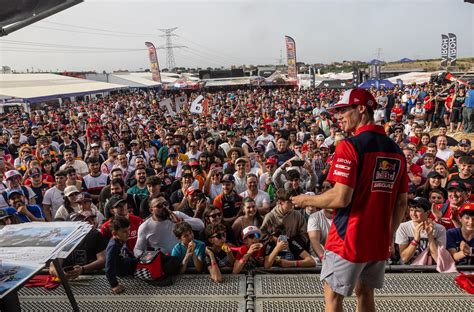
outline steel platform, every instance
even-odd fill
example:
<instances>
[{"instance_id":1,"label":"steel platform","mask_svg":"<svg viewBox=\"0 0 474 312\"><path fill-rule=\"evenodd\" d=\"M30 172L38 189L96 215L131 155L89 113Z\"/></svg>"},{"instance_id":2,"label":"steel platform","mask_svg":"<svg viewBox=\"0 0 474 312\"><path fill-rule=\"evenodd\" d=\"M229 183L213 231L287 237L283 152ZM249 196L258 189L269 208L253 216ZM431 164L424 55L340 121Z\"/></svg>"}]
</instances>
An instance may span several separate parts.
<instances>
[{"instance_id":1,"label":"steel platform","mask_svg":"<svg viewBox=\"0 0 474 312\"><path fill-rule=\"evenodd\" d=\"M322 285L317 274L271 274L257 273L253 276L225 274L223 283L218 284L211 281L208 275L183 275L176 278L173 286L163 287L152 286L143 281L129 278L121 279L126 288L125 294L113 295L104 276L88 276L70 284L81 311L194 311L199 312L208 311L283 312L324 311L324 303ZM399 274L386 274L384 289L376 291L376 303L378 311L411 311L415 312L428 311L474 311L474 297L459 289L454 282L455 274L419 273L401 273ZM41 288L22 288L19 293L22 311L72 311L62 286L52 290ZM345 311L355 311L355 297L346 298L344 305Z\"/></svg>"}]
</instances>

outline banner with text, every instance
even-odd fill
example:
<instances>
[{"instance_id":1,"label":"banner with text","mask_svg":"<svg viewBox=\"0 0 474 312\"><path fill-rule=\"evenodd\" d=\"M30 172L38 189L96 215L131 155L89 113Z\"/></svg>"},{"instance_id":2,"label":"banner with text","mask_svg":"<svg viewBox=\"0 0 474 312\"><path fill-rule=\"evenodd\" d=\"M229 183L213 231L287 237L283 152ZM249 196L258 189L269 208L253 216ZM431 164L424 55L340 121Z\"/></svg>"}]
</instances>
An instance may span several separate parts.
<instances>
[{"instance_id":1,"label":"banner with text","mask_svg":"<svg viewBox=\"0 0 474 312\"><path fill-rule=\"evenodd\" d=\"M457 57L457 38L455 34L451 33L448 34L449 42L449 60L450 66L454 66L456 65Z\"/></svg>"},{"instance_id":2,"label":"banner with text","mask_svg":"<svg viewBox=\"0 0 474 312\"><path fill-rule=\"evenodd\" d=\"M442 37L441 46L441 65L442 67L446 67L448 62L448 53L449 43L449 39L447 35L442 34L441 37Z\"/></svg>"},{"instance_id":3,"label":"banner with text","mask_svg":"<svg viewBox=\"0 0 474 312\"><path fill-rule=\"evenodd\" d=\"M145 44L148 50L148 52L150 63L150 70L152 74L152 78L154 81L161 82L161 76L155 46L150 42L145 42Z\"/></svg>"},{"instance_id":4,"label":"banner with text","mask_svg":"<svg viewBox=\"0 0 474 312\"><path fill-rule=\"evenodd\" d=\"M297 74L296 53L296 47L294 39L289 36L285 36L285 40L287 53L288 75L288 78L297 79Z\"/></svg>"}]
</instances>

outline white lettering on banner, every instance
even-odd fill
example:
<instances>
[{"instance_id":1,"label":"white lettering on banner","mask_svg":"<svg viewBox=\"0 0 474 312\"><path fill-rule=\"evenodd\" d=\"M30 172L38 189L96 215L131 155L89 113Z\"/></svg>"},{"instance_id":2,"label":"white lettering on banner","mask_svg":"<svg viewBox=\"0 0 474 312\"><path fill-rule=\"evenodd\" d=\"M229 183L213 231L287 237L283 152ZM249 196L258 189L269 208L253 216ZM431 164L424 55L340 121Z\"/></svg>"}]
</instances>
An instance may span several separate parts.
<instances>
[{"instance_id":1,"label":"white lettering on banner","mask_svg":"<svg viewBox=\"0 0 474 312\"><path fill-rule=\"evenodd\" d=\"M336 164L335 167L341 169L346 170L350 170L351 168L351 167L339 164Z\"/></svg>"},{"instance_id":2,"label":"white lettering on banner","mask_svg":"<svg viewBox=\"0 0 474 312\"><path fill-rule=\"evenodd\" d=\"M347 178L349 177L349 173L338 171L340 170L334 170L333 174L337 176L339 176Z\"/></svg>"},{"instance_id":3,"label":"white lettering on banner","mask_svg":"<svg viewBox=\"0 0 474 312\"><path fill-rule=\"evenodd\" d=\"M346 165L351 165L352 162L349 160L342 158L338 158L336 161L336 162L341 163L348 164Z\"/></svg>"},{"instance_id":4,"label":"white lettering on banner","mask_svg":"<svg viewBox=\"0 0 474 312\"><path fill-rule=\"evenodd\" d=\"M201 101L205 98L201 95L199 95L192 103L190 108L190 112L193 113L201 114L203 112L203 108L201 104Z\"/></svg>"}]
</instances>

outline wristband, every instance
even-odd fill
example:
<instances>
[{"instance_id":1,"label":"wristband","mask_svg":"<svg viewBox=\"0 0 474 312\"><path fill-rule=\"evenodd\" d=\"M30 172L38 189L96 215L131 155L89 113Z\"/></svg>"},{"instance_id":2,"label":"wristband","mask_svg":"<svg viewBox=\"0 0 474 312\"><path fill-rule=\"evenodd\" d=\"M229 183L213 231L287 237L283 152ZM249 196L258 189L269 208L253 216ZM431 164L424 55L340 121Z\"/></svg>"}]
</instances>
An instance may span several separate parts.
<instances>
[{"instance_id":1,"label":"wristband","mask_svg":"<svg viewBox=\"0 0 474 312\"><path fill-rule=\"evenodd\" d=\"M211 267L217 267L217 263L215 262L211 262Z\"/></svg>"},{"instance_id":2,"label":"wristband","mask_svg":"<svg viewBox=\"0 0 474 312\"><path fill-rule=\"evenodd\" d=\"M296 267L300 267L300 260L296 260Z\"/></svg>"},{"instance_id":3,"label":"wristband","mask_svg":"<svg viewBox=\"0 0 474 312\"><path fill-rule=\"evenodd\" d=\"M415 246L415 247L418 246L419 243L414 239L410 242L410 245Z\"/></svg>"},{"instance_id":4,"label":"wristband","mask_svg":"<svg viewBox=\"0 0 474 312\"><path fill-rule=\"evenodd\" d=\"M243 258L241 258L240 261L242 264L246 264L248 260L246 260Z\"/></svg>"}]
</instances>

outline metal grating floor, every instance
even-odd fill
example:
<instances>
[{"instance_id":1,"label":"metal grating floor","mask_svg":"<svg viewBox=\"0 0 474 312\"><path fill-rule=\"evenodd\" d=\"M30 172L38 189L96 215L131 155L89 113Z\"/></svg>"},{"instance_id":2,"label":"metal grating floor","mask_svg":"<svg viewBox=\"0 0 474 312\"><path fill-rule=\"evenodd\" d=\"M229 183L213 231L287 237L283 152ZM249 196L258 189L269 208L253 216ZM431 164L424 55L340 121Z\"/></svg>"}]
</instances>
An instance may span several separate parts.
<instances>
[{"instance_id":1,"label":"metal grating floor","mask_svg":"<svg viewBox=\"0 0 474 312\"><path fill-rule=\"evenodd\" d=\"M379 312L400 312L405 311L418 312L422 311L439 312L453 311L460 312L470 312L474 310L474 300L466 297L461 298L443 299L442 298L436 299L437 298L424 299L400 298L394 299L390 298L376 298L376 310ZM324 299L298 299L294 300L290 299L274 299L266 298L256 300L256 311L261 312L311 312L324 311ZM355 298L344 299L344 311L355 311L356 303Z\"/></svg>"},{"instance_id":2,"label":"metal grating floor","mask_svg":"<svg viewBox=\"0 0 474 312\"><path fill-rule=\"evenodd\" d=\"M141 312L150 311L183 312L183 311L192 312L201 312L205 311L214 312L226 312L245 311L245 301L243 298L239 299L192 299L174 298L151 300L138 300L140 299L119 300L121 301L104 299L88 300L77 298L80 311L93 312L107 312L111 311L118 312L141 311ZM72 310L70 303L66 300L57 300L53 299L46 301L22 301L21 305L23 312L46 312L59 311L63 312Z\"/></svg>"},{"instance_id":3,"label":"metal grating floor","mask_svg":"<svg viewBox=\"0 0 474 312\"><path fill-rule=\"evenodd\" d=\"M223 275L224 281L219 284L213 282L208 275L183 275L176 278L172 286L162 287L151 286L142 280L130 278L125 278L121 279L127 290L122 294L118 295L112 295L107 279L103 276L90 276L76 282L71 282L72 291L77 298L84 297L108 296L115 297L141 296L156 297L171 296L175 297L179 296L190 297L209 297L213 296L230 297L244 297L246 288L246 280L244 275ZM53 290L47 290L44 288L29 288L23 287L19 293L20 298L35 297L54 297L65 298L65 292L61 285Z\"/></svg>"},{"instance_id":4,"label":"metal grating floor","mask_svg":"<svg viewBox=\"0 0 474 312\"><path fill-rule=\"evenodd\" d=\"M455 274L437 274L423 273L421 274L386 274L384 288L380 290L376 290L376 296L380 297L391 296L409 296L413 295L428 296L432 295L455 296L465 295L466 293L456 286L454 280ZM291 296L304 298L307 297L322 297L323 293L322 285L317 274L271 274L267 275L255 275L255 295L259 298L278 298Z\"/></svg>"}]
</instances>

